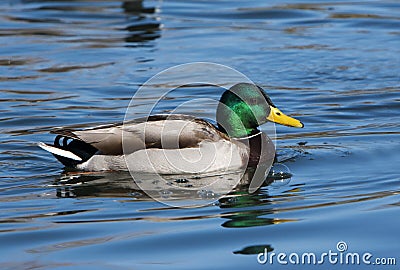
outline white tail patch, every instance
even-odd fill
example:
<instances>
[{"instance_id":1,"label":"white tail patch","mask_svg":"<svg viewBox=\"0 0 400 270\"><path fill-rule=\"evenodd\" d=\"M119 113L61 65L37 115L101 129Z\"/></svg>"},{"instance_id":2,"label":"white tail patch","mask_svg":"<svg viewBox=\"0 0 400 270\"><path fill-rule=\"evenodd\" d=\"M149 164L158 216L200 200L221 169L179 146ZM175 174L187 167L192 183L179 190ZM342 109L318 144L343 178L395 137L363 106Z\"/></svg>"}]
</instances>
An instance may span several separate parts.
<instances>
[{"instance_id":1,"label":"white tail patch","mask_svg":"<svg viewBox=\"0 0 400 270\"><path fill-rule=\"evenodd\" d=\"M71 152L66 150L60 149L56 147L48 145L42 142L39 142L38 145L41 148L53 154L60 156L78 161L82 161L82 159L78 156Z\"/></svg>"}]
</instances>

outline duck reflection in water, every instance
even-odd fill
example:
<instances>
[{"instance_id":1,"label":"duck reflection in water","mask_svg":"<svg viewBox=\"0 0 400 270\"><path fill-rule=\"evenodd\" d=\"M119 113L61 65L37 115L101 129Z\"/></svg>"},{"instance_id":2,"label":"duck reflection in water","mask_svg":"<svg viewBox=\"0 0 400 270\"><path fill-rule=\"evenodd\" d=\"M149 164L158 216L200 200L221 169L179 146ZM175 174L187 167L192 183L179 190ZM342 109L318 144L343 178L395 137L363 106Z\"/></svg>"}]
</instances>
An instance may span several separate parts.
<instances>
[{"instance_id":1,"label":"duck reflection in water","mask_svg":"<svg viewBox=\"0 0 400 270\"><path fill-rule=\"evenodd\" d=\"M107 4L98 5L97 1L62 1L36 0L22 0L22 2L30 3L34 2L39 4L35 11L40 11L45 10L49 12L63 12L63 18L78 20L75 24L78 28L80 24L87 25L89 17L93 19L89 22L93 25L93 29L101 30L102 36L90 34L88 35L80 35L79 37L82 42L89 42L94 44L90 46L101 47L107 47L116 42L120 43L121 40L127 43L126 47L151 47L154 45L149 42L161 37L161 25L157 8L152 6L150 7L145 6L143 0L123 1L120 6L119 20L115 20L120 24L109 32L109 28L102 29L98 24L104 24L103 18L109 19L111 14L115 14L115 3L111 1ZM35 19L35 22L47 22L48 18ZM57 33L55 26L49 34ZM116 32L123 37L114 38ZM104 23L107 25L116 23L114 21ZM58 35L66 35L61 30ZM59 22L65 23L61 18ZM101 21L94 18L102 18ZM63 29L62 24L59 29ZM41 13L41 17L45 16Z\"/></svg>"},{"instance_id":2,"label":"duck reflection in water","mask_svg":"<svg viewBox=\"0 0 400 270\"><path fill-rule=\"evenodd\" d=\"M161 37L160 31L161 25L155 18L157 10L153 7L145 7L142 0L136 0L132 1L125 1L122 3L122 7L125 13L136 18L135 20L129 20L133 22L123 29L128 32L130 33L125 37L125 42L131 44L127 47L139 47L144 45L144 43Z\"/></svg>"},{"instance_id":3,"label":"duck reflection in water","mask_svg":"<svg viewBox=\"0 0 400 270\"><path fill-rule=\"evenodd\" d=\"M66 171L52 184L57 190L57 196L61 198L76 197L121 197L132 198L138 200L150 201L159 199L168 204L168 202L187 200L196 200L200 203L192 206L194 207L199 206L205 199L208 203L215 202L222 208L242 207L249 198L258 198L258 192L250 194L248 190L250 183L256 172L256 168L249 167L242 175L239 171L220 175L179 175L163 176L161 180L159 175L145 174L140 175L136 173L134 181L130 172L84 172ZM267 176L261 179L262 186L266 186L277 181L287 180L291 177L290 173L277 173L272 169ZM215 185L213 190L206 188L214 183L219 183L219 185ZM240 200L244 195L246 199Z\"/></svg>"}]
</instances>

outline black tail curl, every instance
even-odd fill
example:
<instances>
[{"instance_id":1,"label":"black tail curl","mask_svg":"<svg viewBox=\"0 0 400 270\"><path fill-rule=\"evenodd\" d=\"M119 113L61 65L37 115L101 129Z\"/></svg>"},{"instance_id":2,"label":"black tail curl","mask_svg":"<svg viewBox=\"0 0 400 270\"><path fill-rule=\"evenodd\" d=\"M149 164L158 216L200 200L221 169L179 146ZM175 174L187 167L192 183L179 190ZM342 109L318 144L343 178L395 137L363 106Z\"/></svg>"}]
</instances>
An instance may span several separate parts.
<instances>
[{"instance_id":1,"label":"black tail curl","mask_svg":"<svg viewBox=\"0 0 400 270\"><path fill-rule=\"evenodd\" d=\"M54 141L54 147L64 150L69 151L78 156L83 160L79 161L53 154L64 166L69 167L75 167L76 165L84 162L91 158L98 150L96 148L89 144L79 140L60 135L57 135Z\"/></svg>"}]
</instances>

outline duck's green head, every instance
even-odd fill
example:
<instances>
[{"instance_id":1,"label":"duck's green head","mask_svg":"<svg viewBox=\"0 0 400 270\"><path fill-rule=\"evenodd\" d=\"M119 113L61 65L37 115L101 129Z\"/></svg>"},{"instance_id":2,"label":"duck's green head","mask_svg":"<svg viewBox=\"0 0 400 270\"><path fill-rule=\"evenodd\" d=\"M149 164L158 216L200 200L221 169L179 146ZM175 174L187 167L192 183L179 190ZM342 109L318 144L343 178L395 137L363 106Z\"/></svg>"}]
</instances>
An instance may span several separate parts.
<instances>
[{"instance_id":1,"label":"duck's green head","mask_svg":"<svg viewBox=\"0 0 400 270\"><path fill-rule=\"evenodd\" d=\"M231 137L239 138L248 136L254 134L259 126L269 121L288 126L297 127L303 127L304 125L298 120L283 114L273 103L261 87L248 83L240 83L233 86L222 94L217 110L216 119L220 128Z\"/></svg>"}]
</instances>

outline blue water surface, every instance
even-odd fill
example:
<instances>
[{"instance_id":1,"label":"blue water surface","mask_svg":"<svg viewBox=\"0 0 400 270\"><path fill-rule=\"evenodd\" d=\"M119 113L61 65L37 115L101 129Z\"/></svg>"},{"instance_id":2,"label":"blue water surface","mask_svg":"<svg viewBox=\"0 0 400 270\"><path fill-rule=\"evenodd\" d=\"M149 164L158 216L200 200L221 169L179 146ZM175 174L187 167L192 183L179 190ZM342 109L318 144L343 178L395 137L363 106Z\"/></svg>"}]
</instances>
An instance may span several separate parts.
<instances>
[{"instance_id":1,"label":"blue water surface","mask_svg":"<svg viewBox=\"0 0 400 270\"><path fill-rule=\"evenodd\" d=\"M87 1L5 0L0 5L0 269L363 269L398 269L400 262L399 224L400 102L400 3L396 1L177 1ZM305 123L305 129L276 126L276 144L280 161L293 175L290 181L280 185L265 185L255 193L240 189L220 199L209 193L197 193L191 197L164 194L166 199L191 207L175 208L149 198L133 188L131 176L121 173L106 173L99 175L66 175L61 164L36 146L39 141L52 142L53 138L49 131L56 127L84 128L95 125L122 121L129 103L136 90L154 75L173 66L197 61L216 63L234 68L264 88L279 108ZM372 254L371 265L339 262L284 264L276 260L258 264L257 255L266 251L270 253L314 253L319 256L325 252ZM201 94L217 100L220 95L209 88L202 90L188 87L181 96L167 99L158 112L168 112L184 101L189 101ZM197 114L210 118L215 115L212 105L194 109ZM196 208L205 196L215 202ZM338 242L344 242L348 249L338 252ZM149 97L157 97L159 93L156 87ZM388 265L376 265L382 257Z\"/></svg>"}]
</instances>

